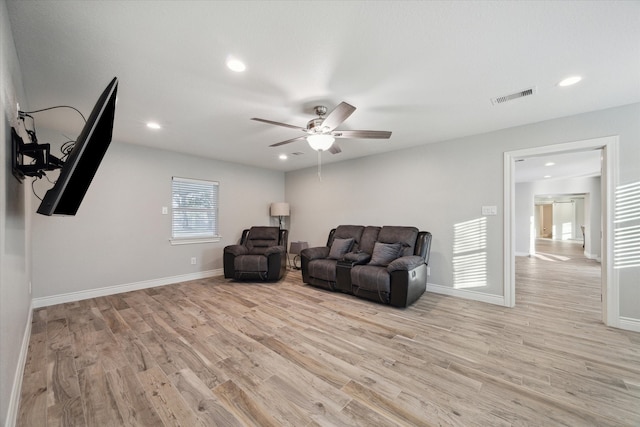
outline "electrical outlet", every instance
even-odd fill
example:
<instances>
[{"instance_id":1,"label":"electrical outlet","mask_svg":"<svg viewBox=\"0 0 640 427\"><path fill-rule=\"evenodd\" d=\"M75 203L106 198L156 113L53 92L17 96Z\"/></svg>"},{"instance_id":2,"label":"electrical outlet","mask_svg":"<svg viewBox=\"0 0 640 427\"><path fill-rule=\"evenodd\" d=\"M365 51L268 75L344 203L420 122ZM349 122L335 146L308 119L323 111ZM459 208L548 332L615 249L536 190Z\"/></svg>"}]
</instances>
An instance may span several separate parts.
<instances>
[{"instance_id":1,"label":"electrical outlet","mask_svg":"<svg viewBox=\"0 0 640 427\"><path fill-rule=\"evenodd\" d=\"M430 268L431 267L427 266L427 275L430 276Z\"/></svg>"},{"instance_id":2,"label":"electrical outlet","mask_svg":"<svg viewBox=\"0 0 640 427\"><path fill-rule=\"evenodd\" d=\"M192 257L191 260L191 265L196 265L197 263L197 259L196 257Z\"/></svg>"},{"instance_id":3,"label":"electrical outlet","mask_svg":"<svg viewBox=\"0 0 640 427\"><path fill-rule=\"evenodd\" d=\"M33 282L29 281L29 293L31 296L32 292L32 283Z\"/></svg>"},{"instance_id":4,"label":"electrical outlet","mask_svg":"<svg viewBox=\"0 0 640 427\"><path fill-rule=\"evenodd\" d=\"M164 206L162 208L162 213L163 215L167 215L168 213L168 207Z\"/></svg>"}]
</instances>

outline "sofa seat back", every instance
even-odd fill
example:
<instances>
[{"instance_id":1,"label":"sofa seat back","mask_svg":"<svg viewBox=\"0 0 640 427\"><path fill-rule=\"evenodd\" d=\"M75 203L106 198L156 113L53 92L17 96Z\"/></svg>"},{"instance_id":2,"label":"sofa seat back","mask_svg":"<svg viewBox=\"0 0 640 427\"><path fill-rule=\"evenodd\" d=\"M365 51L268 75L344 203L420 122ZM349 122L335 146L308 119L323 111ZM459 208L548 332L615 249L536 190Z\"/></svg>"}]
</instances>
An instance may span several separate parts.
<instances>
[{"instance_id":1,"label":"sofa seat back","mask_svg":"<svg viewBox=\"0 0 640 427\"><path fill-rule=\"evenodd\" d=\"M363 231L359 247L358 248L359 251L364 252L368 254L372 254L374 247L376 241L378 241L378 237L381 229L381 227L375 226L366 226Z\"/></svg>"},{"instance_id":2,"label":"sofa seat back","mask_svg":"<svg viewBox=\"0 0 640 427\"><path fill-rule=\"evenodd\" d=\"M347 239L354 238L354 243L351 249L353 251L357 251L359 247L363 232L365 227L358 225L340 225L335 229L331 230L327 243L327 247L331 248L332 244L335 239Z\"/></svg>"},{"instance_id":3,"label":"sofa seat back","mask_svg":"<svg viewBox=\"0 0 640 427\"><path fill-rule=\"evenodd\" d=\"M381 243L390 244L398 243L402 244L403 249L399 256L409 256L414 255L415 246L419 230L415 227L399 226L383 226L378 235L377 241Z\"/></svg>"},{"instance_id":4,"label":"sofa seat back","mask_svg":"<svg viewBox=\"0 0 640 427\"><path fill-rule=\"evenodd\" d=\"M280 235L280 231L278 227L259 226L255 226L250 228L249 232L245 236L246 241L241 243L247 246L248 254L255 255L264 255L268 248L279 245Z\"/></svg>"}]
</instances>

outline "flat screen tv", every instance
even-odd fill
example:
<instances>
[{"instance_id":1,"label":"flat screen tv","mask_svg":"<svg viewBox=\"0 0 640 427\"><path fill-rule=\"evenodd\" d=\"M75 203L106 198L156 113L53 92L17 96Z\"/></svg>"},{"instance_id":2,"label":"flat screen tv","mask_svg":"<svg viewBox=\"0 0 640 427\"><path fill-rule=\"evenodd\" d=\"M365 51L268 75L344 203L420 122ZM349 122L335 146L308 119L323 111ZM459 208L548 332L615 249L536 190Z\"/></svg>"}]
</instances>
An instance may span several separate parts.
<instances>
[{"instance_id":1,"label":"flat screen tv","mask_svg":"<svg viewBox=\"0 0 640 427\"><path fill-rule=\"evenodd\" d=\"M102 160L111 141L114 121L116 98L118 82L117 78L113 78L99 98L76 141L72 150L61 169L59 176L53 188L48 190L39 207L37 213L45 215L75 215Z\"/></svg>"}]
</instances>

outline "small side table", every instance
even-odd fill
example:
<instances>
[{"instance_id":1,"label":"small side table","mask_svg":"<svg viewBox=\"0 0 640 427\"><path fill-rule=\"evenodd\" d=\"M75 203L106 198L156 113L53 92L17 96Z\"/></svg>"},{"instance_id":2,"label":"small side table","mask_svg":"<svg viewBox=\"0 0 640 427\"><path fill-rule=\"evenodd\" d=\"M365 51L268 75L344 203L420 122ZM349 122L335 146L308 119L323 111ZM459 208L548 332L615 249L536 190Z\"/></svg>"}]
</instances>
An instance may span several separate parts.
<instances>
[{"instance_id":1,"label":"small side table","mask_svg":"<svg viewBox=\"0 0 640 427\"><path fill-rule=\"evenodd\" d=\"M289 264L290 268L298 270L302 267L297 267L297 262L300 258L300 252L304 249L308 248L308 242L304 241L294 241L296 242L291 242L290 246L289 253L290 254L294 255L293 262L292 264L290 257L288 255Z\"/></svg>"}]
</instances>

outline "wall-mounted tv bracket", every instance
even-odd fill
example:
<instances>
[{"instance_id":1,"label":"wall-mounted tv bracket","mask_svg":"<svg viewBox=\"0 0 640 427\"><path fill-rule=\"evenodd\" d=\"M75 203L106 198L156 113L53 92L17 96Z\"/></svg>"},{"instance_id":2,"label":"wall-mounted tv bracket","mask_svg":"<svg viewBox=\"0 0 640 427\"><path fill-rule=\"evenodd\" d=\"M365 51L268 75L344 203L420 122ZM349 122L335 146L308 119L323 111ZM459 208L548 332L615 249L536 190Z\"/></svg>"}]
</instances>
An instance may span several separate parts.
<instances>
[{"instance_id":1,"label":"wall-mounted tv bracket","mask_svg":"<svg viewBox=\"0 0 640 427\"><path fill-rule=\"evenodd\" d=\"M25 176L36 177L41 178L45 176L45 171L50 171L61 168L65 162L50 153L50 144L38 144L36 135L34 131L27 130L31 142L25 143L21 136L12 127L12 173L21 183L25 178Z\"/></svg>"}]
</instances>

